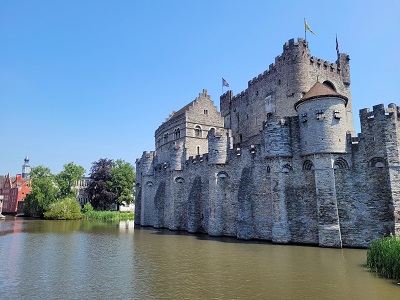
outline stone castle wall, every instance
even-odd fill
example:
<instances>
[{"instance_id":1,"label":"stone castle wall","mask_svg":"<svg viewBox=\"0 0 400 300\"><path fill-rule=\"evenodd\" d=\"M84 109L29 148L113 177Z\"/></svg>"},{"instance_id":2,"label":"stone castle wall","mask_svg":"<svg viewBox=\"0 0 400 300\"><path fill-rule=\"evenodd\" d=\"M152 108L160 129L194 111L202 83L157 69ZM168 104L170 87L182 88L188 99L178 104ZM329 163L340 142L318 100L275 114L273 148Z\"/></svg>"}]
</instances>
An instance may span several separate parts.
<instances>
[{"instance_id":1,"label":"stone castle wall","mask_svg":"<svg viewBox=\"0 0 400 300\"><path fill-rule=\"evenodd\" d=\"M221 114L226 124L219 123L217 116L214 121L217 126L208 125L204 146L199 154L187 151L197 147L196 143L192 145L189 137L181 141L175 141L171 146L168 153L146 152L137 161L137 179L135 221L138 225L206 233L216 236L230 236L242 239L259 239L282 243L314 244L326 247L367 247L372 240L388 234L400 235L400 158L399 154L400 132L400 109L392 103L386 108L382 105L374 106L372 111L365 109L360 111L361 132L357 137L352 134L353 127L350 97L348 55L340 54L336 65L309 56L307 44L299 38L297 43L290 41L284 45L284 51L266 73L249 82L249 88L233 98L231 90L221 96ZM318 75L321 81L329 81L343 97L329 96L301 101L293 106L310 89L313 75ZM185 115L190 124L206 124L207 120L202 121L204 110L209 109L210 103L198 101L196 111L190 109ZM285 88L277 84L279 79ZM266 96L267 90L274 92ZM158 129L156 136L163 133ZM296 96L287 95L293 92Z\"/></svg>"},{"instance_id":2,"label":"stone castle wall","mask_svg":"<svg viewBox=\"0 0 400 300\"><path fill-rule=\"evenodd\" d=\"M248 82L248 88L235 96L229 91L221 96L221 113L225 120L225 127L232 129L234 142L236 144L248 145L252 143L259 143L259 132L267 115L271 113L278 116L297 116L294 105L313 85L317 80L321 82L329 82L337 92L349 99L346 109L348 131L354 132L354 124L351 106L349 67L349 56L342 53L334 64L330 62L311 56L307 42L300 38L295 43L293 39L284 44L282 55L275 58L275 63L269 65L269 69Z\"/></svg>"}]
</instances>

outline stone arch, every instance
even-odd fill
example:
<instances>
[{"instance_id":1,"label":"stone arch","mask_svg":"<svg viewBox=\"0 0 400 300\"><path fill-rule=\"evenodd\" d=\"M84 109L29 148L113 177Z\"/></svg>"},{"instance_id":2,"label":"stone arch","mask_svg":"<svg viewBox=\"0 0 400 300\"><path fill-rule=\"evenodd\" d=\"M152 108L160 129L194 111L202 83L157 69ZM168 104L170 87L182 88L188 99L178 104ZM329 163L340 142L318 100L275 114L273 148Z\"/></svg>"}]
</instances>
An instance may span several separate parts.
<instances>
[{"instance_id":1,"label":"stone arch","mask_svg":"<svg viewBox=\"0 0 400 300\"><path fill-rule=\"evenodd\" d=\"M217 173L217 177L218 179L222 179L229 178L228 174L224 171L219 171L221 172Z\"/></svg>"},{"instance_id":2,"label":"stone arch","mask_svg":"<svg viewBox=\"0 0 400 300\"><path fill-rule=\"evenodd\" d=\"M349 166L347 162L344 158L340 157L338 158L334 161L333 167L335 170L338 169L349 169Z\"/></svg>"},{"instance_id":3,"label":"stone arch","mask_svg":"<svg viewBox=\"0 0 400 300\"><path fill-rule=\"evenodd\" d=\"M385 159L381 157L374 157L368 162L368 166L370 167L374 167L379 168L386 167L387 165L387 163Z\"/></svg>"},{"instance_id":4,"label":"stone arch","mask_svg":"<svg viewBox=\"0 0 400 300\"><path fill-rule=\"evenodd\" d=\"M175 183L181 184L185 182L184 178L180 177L176 177L175 179Z\"/></svg>"},{"instance_id":5,"label":"stone arch","mask_svg":"<svg viewBox=\"0 0 400 300\"><path fill-rule=\"evenodd\" d=\"M290 173L288 172L293 171L293 169L291 165L289 164L285 164L281 169L281 171L285 173Z\"/></svg>"},{"instance_id":6,"label":"stone arch","mask_svg":"<svg viewBox=\"0 0 400 300\"><path fill-rule=\"evenodd\" d=\"M153 186L153 182L151 181L147 181L146 184L146 186L151 187Z\"/></svg>"},{"instance_id":7,"label":"stone arch","mask_svg":"<svg viewBox=\"0 0 400 300\"><path fill-rule=\"evenodd\" d=\"M305 160L302 167L303 170L314 170L314 166L312 161L310 160Z\"/></svg>"},{"instance_id":8,"label":"stone arch","mask_svg":"<svg viewBox=\"0 0 400 300\"><path fill-rule=\"evenodd\" d=\"M329 88L335 91L335 92L337 91L336 88L332 82L328 80L327 80L323 82L323 86L324 85Z\"/></svg>"}]
</instances>

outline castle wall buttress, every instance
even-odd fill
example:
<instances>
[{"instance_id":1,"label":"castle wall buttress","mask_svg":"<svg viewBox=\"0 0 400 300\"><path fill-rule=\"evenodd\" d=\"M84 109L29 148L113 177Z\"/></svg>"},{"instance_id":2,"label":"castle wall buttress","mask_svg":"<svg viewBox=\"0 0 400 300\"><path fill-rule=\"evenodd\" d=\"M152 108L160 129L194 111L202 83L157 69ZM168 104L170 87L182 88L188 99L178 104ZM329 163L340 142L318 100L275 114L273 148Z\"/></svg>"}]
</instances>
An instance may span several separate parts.
<instances>
[{"instance_id":1,"label":"castle wall buttress","mask_svg":"<svg viewBox=\"0 0 400 300\"><path fill-rule=\"evenodd\" d=\"M319 241L320 246L342 248L342 241L339 220L335 183L332 158L330 154L314 154L315 176L315 182L317 199L318 215Z\"/></svg>"}]
</instances>

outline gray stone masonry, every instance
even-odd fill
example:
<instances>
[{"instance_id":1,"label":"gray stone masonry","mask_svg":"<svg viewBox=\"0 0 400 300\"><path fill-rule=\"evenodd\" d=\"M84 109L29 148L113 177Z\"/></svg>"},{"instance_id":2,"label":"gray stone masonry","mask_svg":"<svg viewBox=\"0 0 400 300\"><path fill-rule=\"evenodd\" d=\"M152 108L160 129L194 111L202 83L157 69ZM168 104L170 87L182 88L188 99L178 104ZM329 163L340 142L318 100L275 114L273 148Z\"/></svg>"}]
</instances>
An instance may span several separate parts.
<instances>
[{"instance_id":1,"label":"gray stone masonry","mask_svg":"<svg viewBox=\"0 0 400 300\"><path fill-rule=\"evenodd\" d=\"M288 41L283 47L283 52L266 71L249 81L247 89L234 96L231 90L220 96L220 114L205 89L195 100L171 115L155 132L156 151L144 153L136 162L137 177L135 223L142 226L207 233L214 236L230 236L245 240L256 239L282 243L314 244L323 247L367 247L374 239L391 234L400 236L400 108L391 103L386 109L382 104L360 111L361 133L355 137L351 104L349 55L340 53L336 62L332 63L311 56L307 42L302 39Z\"/></svg>"}]
</instances>

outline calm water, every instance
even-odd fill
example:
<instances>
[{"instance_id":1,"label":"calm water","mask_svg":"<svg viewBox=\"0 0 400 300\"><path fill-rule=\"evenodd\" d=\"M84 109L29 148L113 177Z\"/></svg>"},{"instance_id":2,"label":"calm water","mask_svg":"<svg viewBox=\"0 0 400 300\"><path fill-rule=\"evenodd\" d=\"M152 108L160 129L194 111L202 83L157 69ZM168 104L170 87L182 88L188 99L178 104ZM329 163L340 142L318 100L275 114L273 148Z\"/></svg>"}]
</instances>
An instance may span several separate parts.
<instances>
[{"instance_id":1,"label":"calm water","mask_svg":"<svg viewBox=\"0 0 400 300\"><path fill-rule=\"evenodd\" d=\"M0 299L209 299L400 299L400 286L395 282L380 278L365 270L366 250L352 249L328 249L300 246L284 246L252 242L243 243L229 238L214 239L203 235L188 235L164 230L142 229L132 229L132 223L109 224L96 222L31 220L9 217L4 221L0 221Z\"/></svg>"}]
</instances>

